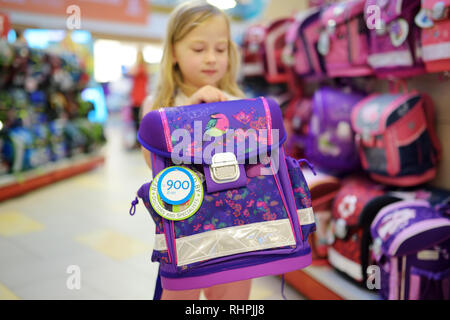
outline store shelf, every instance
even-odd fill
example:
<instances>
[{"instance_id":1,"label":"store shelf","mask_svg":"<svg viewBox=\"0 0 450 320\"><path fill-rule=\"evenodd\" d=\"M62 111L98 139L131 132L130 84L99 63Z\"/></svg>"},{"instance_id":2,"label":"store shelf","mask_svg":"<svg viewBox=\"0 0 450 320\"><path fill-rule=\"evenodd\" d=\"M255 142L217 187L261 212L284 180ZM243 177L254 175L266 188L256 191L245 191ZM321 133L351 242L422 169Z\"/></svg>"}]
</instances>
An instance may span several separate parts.
<instances>
[{"instance_id":1,"label":"store shelf","mask_svg":"<svg viewBox=\"0 0 450 320\"><path fill-rule=\"evenodd\" d=\"M100 153L93 153L95 154L83 155L79 155L70 159L64 159L57 162L53 162L39 168L18 174L10 175L0 176L0 201L21 195L44 186L73 176L90 170L105 162L104 156Z\"/></svg>"},{"instance_id":2,"label":"store shelf","mask_svg":"<svg viewBox=\"0 0 450 320\"><path fill-rule=\"evenodd\" d=\"M295 271L285 274L285 279L288 283L299 291L305 297L312 300L379 300L377 293L366 290L346 279L332 268L329 266L310 266L302 270Z\"/></svg>"}]
</instances>

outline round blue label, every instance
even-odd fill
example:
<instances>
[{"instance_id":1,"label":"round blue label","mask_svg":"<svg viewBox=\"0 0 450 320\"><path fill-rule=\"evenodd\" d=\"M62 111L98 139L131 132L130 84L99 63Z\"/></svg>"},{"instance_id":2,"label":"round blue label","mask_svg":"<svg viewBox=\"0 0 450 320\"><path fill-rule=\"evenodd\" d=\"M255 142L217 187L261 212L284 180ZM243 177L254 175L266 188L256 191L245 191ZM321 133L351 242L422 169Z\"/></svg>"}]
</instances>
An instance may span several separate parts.
<instances>
[{"instance_id":1,"label":"round blue label","mask_svg":"<svg viewBox=\"0 0 450 320\"><path fill-rule=\"evenodd\" d=\"M195 186L194 179L192 175L189 171L182 167L171 167L165 170L161 175L158 181L157 186L158 193L162 200L167 203L173 205L179 205L184 203L188 201L192 196L194 192Z\"/></svg>"}]
</instances>

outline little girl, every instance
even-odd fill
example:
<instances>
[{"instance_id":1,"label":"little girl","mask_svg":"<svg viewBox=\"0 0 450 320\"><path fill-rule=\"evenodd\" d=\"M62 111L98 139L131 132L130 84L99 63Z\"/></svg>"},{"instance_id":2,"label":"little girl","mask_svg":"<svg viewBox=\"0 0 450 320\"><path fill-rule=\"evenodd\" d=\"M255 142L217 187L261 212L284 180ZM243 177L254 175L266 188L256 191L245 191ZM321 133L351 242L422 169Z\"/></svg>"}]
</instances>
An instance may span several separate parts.
<instances>
[{"instance_id":1,"label":"little girl","mask_svg":"<svg viewBox=\"0 0 450 320\"><path fill-rule=\"evenodd\" d=\"M150 111L164 107L188 105L244 98L244 94L238 87L236 81L236 75L239 62L237 47L230 38L230 25L229 20L225 13L216 7L203 2L185 2L174 9L169 19L163 54L161 63L160 78L155 96L147 98L143 105L143 116ZM207 299L215 300L222 299L236 299L241 300L248 299L250 290L251 280L237 282L213 286L203 290ZM201 289L180 291L163 290L162 299L172 300L177 299L190 300L199 299ZM148 150L142 148L145 159L151 169L150 154Z\"/></svg>"}]
</instances>

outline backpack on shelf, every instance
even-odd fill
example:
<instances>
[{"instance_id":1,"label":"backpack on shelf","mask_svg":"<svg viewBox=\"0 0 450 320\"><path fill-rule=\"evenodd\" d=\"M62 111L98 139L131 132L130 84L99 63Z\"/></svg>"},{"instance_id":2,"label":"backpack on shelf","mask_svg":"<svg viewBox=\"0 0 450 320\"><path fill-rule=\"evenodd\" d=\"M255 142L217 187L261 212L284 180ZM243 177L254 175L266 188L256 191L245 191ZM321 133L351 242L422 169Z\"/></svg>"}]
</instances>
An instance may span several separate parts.
<instances>
[{"instance_id":1,"label":"backpack on shelf","mask_svg":"<svg viewBox=\"0 0 450 320\"><path fill-rule=\"evenodd\" d=\"M397 300L450 300L450 207L447 199L446 204L434 206L424 200L403 200L384 207L372 222L371 231L374 240L373 249L373 254L380 268L381 277L379 293L382 299Z\"/></svg>"},{"instance_id":2,"label":"backpack on shelf","mask_svg":"<svg viewBox=\"0 0 450 320\"><path fill-rule=\"evenodd\" d=\"M365 14L367 23L372 23L369 33L370 43L368 62L373 69L378 78L393 77L408 77L423 74L425 70L421 55L421 29L415 25L414 19L420 8L420 0L410 0L406 1L398 0L367 0ZM375 6L380 9L380 16L378 21L371 21L377 18L370 9Z\"/></svg>"},{"instance_id":3,"label":"backpack on shelf","mask_svg":"<svg viewBox=\"0 0 450 320\"><path fill-rule=\"evenodd\" d=\"M371 177L378 182L403 187L419 185L433 179L436 173L436 167L440 154L440 144L435 131L434 120L434 108L432 100L428 95L413 91L406 93L373 94L362 101L352 110L352 126L356 133L356 140L358 145L363 168L368 171Z\"/></svg>"},{"instance_id":4,"label":"backpack on shelf","mask_svg":"<svg viewBox=\"0 0 450 320\"><path fill-rule=\"evenodd\" d=\"M264 59L263 55L265 34L266 34L266 28L262 25L252 25L247 28L244 34L242 46L242 54L243 58L242 69L242 73L245 78L250 77L264 77Z\"/></svg>"},{"instance_id":5,"label":"backpack on shelf","mask_svg":"<svg viewBox=\"0 0 450 320\"><path fill-rule=\"evenodd\" d=\"M291 130L290 135L288 138L286 147L289 155L295 158L303 158L305 155L305 140L307 136L310 118L311 118L312 106L312 100L308 98L303 98L301 97L291 102L286 111L285 118Z\"/></svg>"},{"instance_id":6,"label":"backpack on shelf","mask_svg":"<svg viewBox=\"0 0 450 320\"><path fill-rule=\"evenodd\" d=\"M371 259L370 249L372 242L370 231L370 225L373 220L380 209L389 204L401 200L393 196L388 196L383 186L375 183L363 176L349 176L341 181L342 186L335 197L332 204L332 234L330 235L328 253L328 261L335 269L341 272L357 283L365 285L367 278L367 267L375 263Z\"/></svg>"},{"instance_id":7,"label":"backpack on shelf","mask_svg":"<svg viewBox=\"0 0 450 320\"><path fill-rule=\"evenodd\" d=\"M422 0L422 8L415 20L417 25L422 28L422 33L421 37L422 41L422 52L427 72L439 72L450 71L450 0Z\"/></svg>"},{"instance_id":8,"label":"backpack on shelf","mask_svg":"<svg viewBox=\"0 0 450 320\"><path fill-rule=\"evenodd\" d=\"M320 20L321 8L313 8L302 12L297 15L288 32L286 35L286 44L284 57L286 57L284 61L286 65L290 66L295 74L300 77L309 79L314 78L322 78L326 76L325 64L322 57L317 50L317 43L319 38L321 27L320 29L321 22Z\"/></svg>"},{"instance_id":9,"label":"backpack on shelf","mask_svg":"<svg viewBox=\"0 0 450 320\"><path fill-rule=\"evenodd\" d=\"M345 92L344 89L336 89L329 87L323 87L316 91L313 97L312 114L309 126L308 134L306 140L306 156L313 164L321 169L325 172L338 175L354 171L360 168L360 163L354 133L351 127L350 118L351 112L353 108L358 102L364 98L364 95L356 92Z\"/></svg>"},{"instance_id":10,"label":"backpack on shelf","mask_svg":"<svg viewBox=\"0 0 450 320\"><path fill-rule=\"evenodd\" d=\"M283 62L283 52L286 42L286 34L288 31L290 26L293 22L293 18L281 18L271 23L267 28L264 41L264 62L265 78L268 83L285 83L289 81L289 71Z\"/></svg>"},{"instance_id":11,"label":"backpack on shelf","mask_svg":"<svg viewBox=\"0 0 450 320\"><path fill-rule=\"evenodd\" d=\"M311 263L311 251L308 242L308 235L316 229L309 190L298 161L285 155L283 144L286 139L280 107L272 100L262 98L239 100L160 109L149 113L142 119L138 134L139 141L151 154L153 181L142 186L137 193L144 203L156 225L155 243L152 260L160 263L160 276L163 289L182 290L207 287L213 285L269 275L280 274L306 267ZM133 208L137 203L136 199L129 213L134 214Z\"/></svg>"},{"instance_id":12,"label":"backpack on shelf","mask_svg":"<svg viewBox=\"0 0 450 320\"><path fill-rule=\"evenodd\" d=\"M328 246L328 235L330 231L332 214L331 213L331 208L333 200L341 186L341 181L336 177L317 171L315 175L311 170L305 169L303 173L308 184L310 191L312 201L312 205L316 220L316 231L309 237L312 253L313 265L324 264L328 264L327 256Z\"/></svg>"},{"instance_id":13,"label":"backpack on shelf","mask_svg":"<svg viewBox=\"0 0 450 320\"><path fill-rule=\"evenodd\" d=\"M373 71L368 64L367 61L369 50L369 44L367 35L368 31L364 17L364 10L365 0L352 0L338 3L332 5L323 11L321 19L323 29L320 35L317 48L324 57L327 73L331 77L350 77L367 76L373 74Z\"/></svg>"}]
</instances>

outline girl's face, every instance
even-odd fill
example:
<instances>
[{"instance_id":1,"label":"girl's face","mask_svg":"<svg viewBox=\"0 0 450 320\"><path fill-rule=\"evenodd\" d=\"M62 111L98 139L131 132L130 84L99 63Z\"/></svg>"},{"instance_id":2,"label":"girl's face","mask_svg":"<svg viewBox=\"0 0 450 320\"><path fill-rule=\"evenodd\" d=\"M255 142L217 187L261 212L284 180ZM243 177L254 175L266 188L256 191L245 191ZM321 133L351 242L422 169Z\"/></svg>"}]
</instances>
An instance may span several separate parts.
<instances>
[{"instance_id":1,"label":"girl's face","mask_svg":"<svg viewBox=\"0 0 450 320\"><path fill-rule=\"evenodd\" d=\"M221 16L215 16L210 18L192 30L181 40L175 43L174 48L174 61L177 62L182 74L183 78L185 84L198 89L206 85L218 86L218 82L222 79L227 70L228 64L228 46L229 36L227 24L225 18Z\"/></svg>"}]
</instances>

